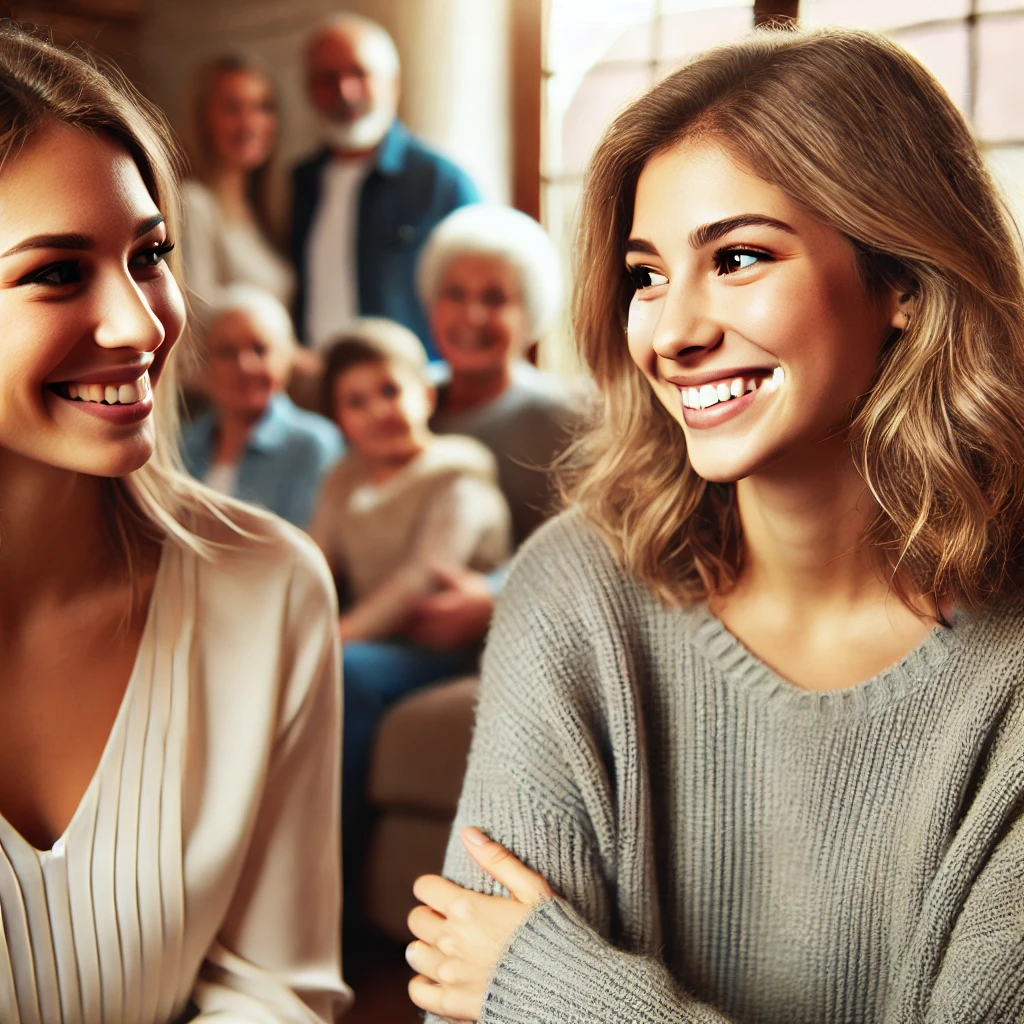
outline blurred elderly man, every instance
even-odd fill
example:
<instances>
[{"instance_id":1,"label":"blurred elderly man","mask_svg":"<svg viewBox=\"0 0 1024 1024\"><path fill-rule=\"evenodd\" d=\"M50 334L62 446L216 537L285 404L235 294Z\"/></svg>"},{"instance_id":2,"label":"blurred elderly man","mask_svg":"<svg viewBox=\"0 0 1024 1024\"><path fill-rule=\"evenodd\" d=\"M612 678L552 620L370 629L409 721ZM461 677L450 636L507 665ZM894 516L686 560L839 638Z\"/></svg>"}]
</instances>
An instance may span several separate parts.
<instances>
[{"instance_id":1,"label":"blurred elderly man","mask_svg":"<svg viewBox=\"0 0 1024 1024\"><path fill-rule=\"evenodd\" d=\"M263 506L302 529L308 525L323 476L342 455L343 443L338 429L326 418L298 409L284 393L296 349L291 318L276 298L251 285L235 284L227 287L213 310L205 336L204 390L213 409L182 429L181 455L189 472L217 491Z\"/></svg>"},{"instance_id":2,"label":"blurred elderly man","mask_svg":"<svg viewBox=\"0 0 1024 1024\"><path fill-rule=\"evenodd\" d=\"M323 25L311 38L306 53L309 98L321 117L326 146L293 171L292 255L299 274L296 319L300 340L318 351L327 345L357 316L382 316L396 321L416 332L431 356L436 356L425 315L415 291L414 274L419 253L432 228L451 211L478 199L476 188L464 172L416 139L396 117L399 94L399 56L390 35L377 23L353 14L342 14Z\"/></svg>"}]
</instances>

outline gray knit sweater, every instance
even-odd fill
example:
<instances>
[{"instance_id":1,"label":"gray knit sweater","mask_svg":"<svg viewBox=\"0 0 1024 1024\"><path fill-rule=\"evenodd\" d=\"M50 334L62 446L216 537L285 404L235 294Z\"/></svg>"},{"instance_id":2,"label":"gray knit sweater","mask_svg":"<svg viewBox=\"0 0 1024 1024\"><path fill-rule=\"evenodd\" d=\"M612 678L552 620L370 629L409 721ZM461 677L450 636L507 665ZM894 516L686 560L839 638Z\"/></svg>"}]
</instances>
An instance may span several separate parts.
<instances>
[{"instance_id":1,"label":"gray knit sweater","mask_svg":"<svg viewBox=\"0 0 1024 1024\"><path fill-rule=\"evenodd\" d=\"M796 689L752 655L705 609L667 609L629 577L577 512L569 512L541 529L516 560L488 643L472 754L444 873L459 883L484 892L501 891L469 860L457 838L458 827L477 824L546 876L559 896L534 911L515 934L491 980L481 1021L513 1024L724 1024L1021 1024L1024 1011L1024 609L1016 605L974 617L959 615L951 630L937 630L896 665L854 688L818 693Z\"/></svg>"}]
</instances>

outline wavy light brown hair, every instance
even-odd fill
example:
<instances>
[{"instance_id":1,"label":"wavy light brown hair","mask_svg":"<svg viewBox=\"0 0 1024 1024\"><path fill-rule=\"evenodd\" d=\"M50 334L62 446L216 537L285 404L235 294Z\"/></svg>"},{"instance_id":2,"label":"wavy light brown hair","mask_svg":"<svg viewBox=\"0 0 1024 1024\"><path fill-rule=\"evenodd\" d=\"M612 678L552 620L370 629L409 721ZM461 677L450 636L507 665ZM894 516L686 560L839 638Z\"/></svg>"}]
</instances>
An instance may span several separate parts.
<instances>
[{"instance_id":1,"label":"wavy light brown hair","mask_svg":"<svg viewBox=\"0 0 1024 1024\"><path fill-rule=\"evenodd\" d=\"M170 129L160 111L140 95L119 70L79 46L64 50L32 31L10 22L0 22L0 189L4 162L15 157L34 134L54 124L104 135L121 145L133 160L152 199L165 218L170 239L177 237L180 220L177 182L184 164ZM249 535L240 525L244 518L259 518L260 513L244 511L241 505L219 496L183 472L178 451L178 395L175 366L191 339L186 332L166 361L157 386L155 408L156 442L154 454L142 468L125 476L105 481L106 515L112 549L124 562L131 578L140 541L146 539L167 540L211 557L217 549L204 538L211 518L235 527L239 535ZM180 282L180 272L174 252L168 262Z\"/></svg>"},{"instance_id":2,"label":"wavy light brown hair","mask_svg":"<svg viewBox=\"0 0 1024 1024\"><path fill-rule=\"evenodd\" d=\"M884 347L874 386L850 415L851 456L880 508L862 541L883 554L897 592L952 598L973 608L1016 585L1024 528L1024 284L1019 236L991 181L966 121L930 73L901 47L875 34L852 30L774 31L709 51L660 82L615 119L596 149L586 177L577 245L574 327L578 345L605 397L603 418L577 448L568 493L613 545L627 568L671 603L692 603L731 587L740 571L744 547L733 485L706 482L690 466L683 434L629 356L623 327L632 289L623 267L638 177L650 157L692 136L718 142L739 162L852 242L868 287L900 286L914 295L911 323Z\"/></svg>"}]
</instances>

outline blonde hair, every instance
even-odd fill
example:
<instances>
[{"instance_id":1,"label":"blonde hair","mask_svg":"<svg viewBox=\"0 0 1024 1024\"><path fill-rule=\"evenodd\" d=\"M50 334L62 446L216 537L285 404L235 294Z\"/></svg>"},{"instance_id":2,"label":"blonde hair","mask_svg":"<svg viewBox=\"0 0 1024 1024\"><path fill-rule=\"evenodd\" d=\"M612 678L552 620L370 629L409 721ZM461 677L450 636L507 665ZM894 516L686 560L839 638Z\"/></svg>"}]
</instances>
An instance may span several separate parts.
<instances>
[{"instance_id":1,"label":"blonde hair","mask_svg":"<svg viewBox=\"0 0 1024 1024\"><path fill-rule=\"evenodd\" d=\"M628 356L623 324L632 291L623 269L638 176L650 157L692 136L719 143L735 158L850 241L868 287L896 286L914 295L912 320L883 349L874 386L850 414L851 456L880 508L862 541L883 554L903 600L911 590L976 606L1016 585L1024 526L1024 300L1019 235L995 190L965 120L929 72L901 47L869 32L831 29L806 32L761 31L738 43L708 51L655 86L614 120L597 148L586 179L578 241L574 325L578 346L606 397L603 420L578 448L570 493L615 548L627 567L669 603L692 603L733 585L742 564L743 542L733 485L706 482L691 468L682 432Z\"/></svg>"},{"instance_id":2,"label":"blonde hair","mask_svg":"<svg viewBox=\"0 0 1024 1024\"><path fill-rule=\"evenodd\" d=\"M240 313L245 314L253 325L261 330L276 344L289 351L293 350L297 344L292 318L280 300L262 288L245 282L235 282L221 288L207 318L207 325L203 334L204 342L208 344L209 336L221 319L231 314Z\"/></svg>"},{"instance_id":3,"label":"blonde hair","mask_svg":"<svg viewBox=\"0 0 1024 1024\"><path fill-rule=\"evenodd\" d=\"M180 220L176 180L183 164L163 115L137 92L118 70L102 63L82 49L64 50L12 23L0 24L0 164L15 155L33 134L49 125L61 125L101 134L119 143L130 154L153 200L164 215L170 237L175 238ZM132 578L138 542L144 538L168 540L208 557L217 547L203 537L204 527L215 519L244 533L236 521L242 506L219 497L183 472L178 451L177 390L174 367L188 338L183 338L170 354L161 374L155 411L156 442L154 454L142 468L123 477L106 480L105 501L111 539ZM179 271L171 253L172 270ZM245 512L251 518L260 514Z\"/></svg>"}]
</instances>

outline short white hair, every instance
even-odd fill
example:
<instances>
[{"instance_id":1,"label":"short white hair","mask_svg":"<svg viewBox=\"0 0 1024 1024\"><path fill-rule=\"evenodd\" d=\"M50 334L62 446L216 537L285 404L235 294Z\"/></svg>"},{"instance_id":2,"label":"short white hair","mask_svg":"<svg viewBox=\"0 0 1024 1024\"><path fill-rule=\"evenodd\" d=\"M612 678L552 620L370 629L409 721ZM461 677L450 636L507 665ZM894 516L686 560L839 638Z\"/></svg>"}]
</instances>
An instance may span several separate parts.
<instances>
[{"instance_id":1,"label":"short white hair","mask_svg":"<svg viewBox=\"0 0 1024 1024\"><path fill-rule=\"evenodd\" d=\"M422 302L429 311L436 300L445 271L454 258L466 256L486 256L500 258L517 271L529 320L531 341L536 341L554 324L561 310L563 298L563 278L561 261L553 241L541 225L531 217L510 207L488 204L472 204L455 210L436 226L429 236L417 266L416 277L417 289Z\"/></svg>"},{"instance_id":2,"label":"short white hair","mask_svg":"<svg viewBox=\"0 0 1024 1024\"><path fill-rule=\"evenodd\" d=\"M375 48L375 53L366 55L372 59L375 71L387 75L400 73L400 56L392 36L383 25L365 16L351 12L340 12L324 18L308 37L307 52L322 38L330 34L343 33L349 36L363 34Z\"/></svg>"},{"instance_id":3,"label":"short white hair","mask_svg":"<svg viewBox=\"0 0 1024 1024\"><path fill-rule=\"evenodd\" d=\"M218 321L230 314L240 312L246 314L255 326L265 332L275 344L279 344L290 349L296 345L296 338L292 319L284 305L270 293L254 285L243 283L233 283L221 289L206 318L207 326L206 332L207 339Z\"/></svg>"}]
</instances>

